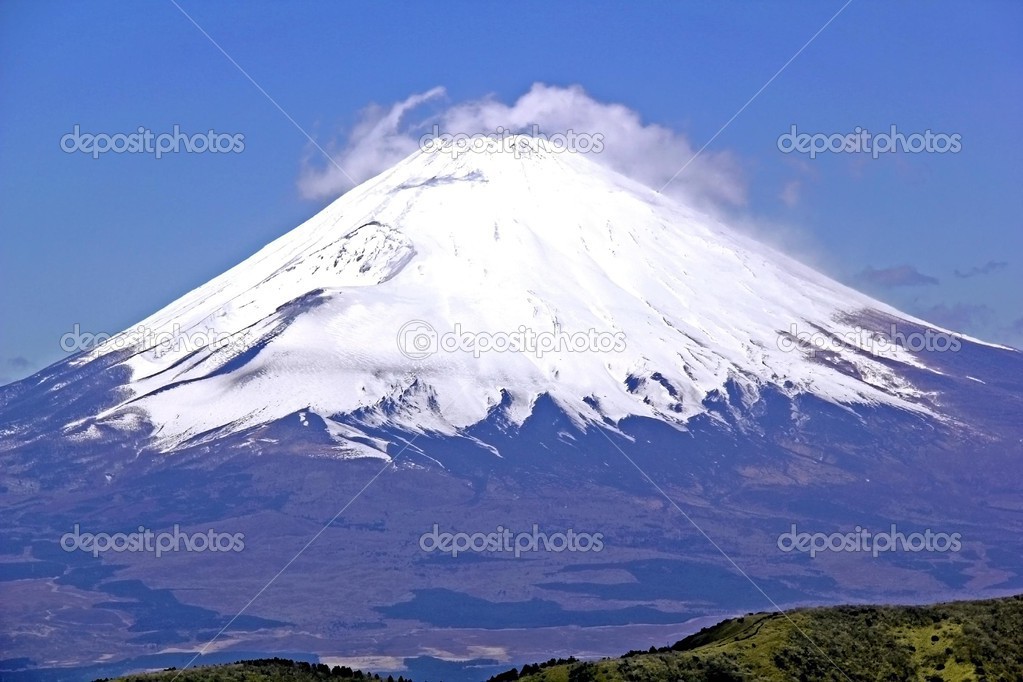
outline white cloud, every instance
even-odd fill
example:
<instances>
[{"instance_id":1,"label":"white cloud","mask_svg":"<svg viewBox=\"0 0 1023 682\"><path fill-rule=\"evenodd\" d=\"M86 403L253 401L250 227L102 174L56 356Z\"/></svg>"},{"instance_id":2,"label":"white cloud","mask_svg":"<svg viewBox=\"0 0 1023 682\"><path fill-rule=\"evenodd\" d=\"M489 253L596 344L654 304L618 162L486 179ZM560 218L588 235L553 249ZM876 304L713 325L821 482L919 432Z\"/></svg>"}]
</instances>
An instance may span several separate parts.
<instances>
[{"instance_id":1,"label":"white cloud","mask_svg":"<svg viewBox=\"0 0 1023 682\"><path fill-rule=\"evenodd\" d=\"M308 198L333 198L352 188L354 182L361 182L383 171L418 149L420 137L437 125L441 132L456 134L493 133L501 128L522 132L535 125L546 134L574 132L603 136L603 150L587 157L658 190L691 159L697 148L682 134L664 126L643 123L637 112L623 105L598 102L578 86L562 87L537 84L509 106L493 97L452 104L419 120L411 122L412 114L424 104L443 99L446 90L438 87L387 107L371 106L363 111L359 121L334 159L344 172L328 161L304 167L298 183L301 194ZM729 152L704 152L668 185L663 192L700 205L744 205L747 192L738 163Z\"/></svg>"},{"instance_id":2,"label":"white cloud","mask_svg":"<svg viewBox=\"0 0 1023 682\"><path fill-rule=\"evenodd\" d=\"M792 180L785 184L779 196L783 203L790 207L794 207L799 203L802 186L800 180Z\"/></svg>"},{"instance_id":3,"label":"white cloud","mask_svg":"<svg viewBox=\"0 0 1023 682\"><path fill-rule=\"evenodd\" d=\"M445 95L443 88L437 87L423 93L414 95L387 108L376 105L369 106L361 112L360 120L348 136L347 143L339 152L332 154L334 162L324 160L324 166L319 169L307 164L303 170L298 183L301 194L307 198L333 198L352 188L355 184L360 183L378 174L400 161L418 148L418 136L413 137L407 120L409 112L427 102Z\"/></svg>"}]
</instances>

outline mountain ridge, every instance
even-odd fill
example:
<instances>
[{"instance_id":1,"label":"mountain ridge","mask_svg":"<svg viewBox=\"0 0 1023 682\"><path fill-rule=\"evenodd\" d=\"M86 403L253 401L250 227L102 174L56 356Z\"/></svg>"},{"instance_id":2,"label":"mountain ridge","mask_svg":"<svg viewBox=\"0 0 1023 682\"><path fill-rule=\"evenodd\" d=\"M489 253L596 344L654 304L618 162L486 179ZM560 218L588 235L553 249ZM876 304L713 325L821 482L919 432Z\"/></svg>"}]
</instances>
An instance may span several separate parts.
<instances>
[{"instance_id":1,"label":"mountain ridge","mask_svg":"<svg viewBox=\"0 0 1023 682\"><path fill-rule=\"evenodd\" d=\"M143 346L115 343L87 350L0 390L0 587L17 630L0 634L0 649L52 668L220 646L227 650L440 659L459 681L489 651L527 661L550 656L552 637L599 656L678 636L695 620L785 605L975 598L1023 590L1023 533L1017 484L1023 467L1023 353L956 335L901 314L631 182L570 154L524 158L416 155L135 327ZM421 538L433 529L470 535L502 529L600 532L602 552L427 553ZM245 535L243 552L91 553L62 546L67 533L134 533L140 530ZM956 551L786 553L778 540L796 526L810 537L892 528L908 534L942 533L963 539ZM583 346L551 350L544 344L563 341ZM493 347L519 333L514 350Z\"/></svg>"},{"instance_id":2,"label":"mountain ridge","mask_svg":"<svg viewBox=\"0 0 1023 682\"><path fill-rule=\"evenodd\" d=\"M767 384L792 396L804 392L841 405L886 404L944 420L931 399L905 378L905 368L928 369L919 356L887 338L883 329L862 330L852 321L878 313L905 327L921 328L956 342L981 343L919 321L855 291L577 155L551 153L540 140L520 136L510 152L419 152L344 196L315 216L237 265L106 342L67 361L77 371L121 348L128 355L115 364L131 373L104 408L62 426L70 438L90 439L112 428L138 432L164 453L203 441L210 434L229 435L306 410L326 419L360 413L405 429L455 433L485 419L492 408L506 402L506 418L521 425L538 396L548 392L580 425L613 423L631 415L658 418L681 426L706 410L703 401L733 380L751 400ZM507 336L521 330L574 342L589 335L585 352L442 352L435 338L465 328L476 337ZM431 354L411 359L400 335L414 322L432 339ZM386 414L387 402L402 394L413 401L408 415ZM593 346L594 335L625 337L612 353Z\"/></svg>"}]
</instances>

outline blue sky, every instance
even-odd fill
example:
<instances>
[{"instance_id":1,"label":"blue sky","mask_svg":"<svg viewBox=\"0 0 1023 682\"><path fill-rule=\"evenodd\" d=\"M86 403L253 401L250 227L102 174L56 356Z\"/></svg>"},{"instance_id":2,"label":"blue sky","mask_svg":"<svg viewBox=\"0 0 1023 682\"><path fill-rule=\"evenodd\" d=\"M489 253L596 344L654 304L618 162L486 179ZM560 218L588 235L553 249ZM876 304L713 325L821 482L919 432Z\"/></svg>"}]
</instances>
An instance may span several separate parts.
<instances>
[{"instance_id":1,"label":"blue sky","mask_svg":"<svg viewBox=\"0 0 1023 682\"><path fill-rule=\"evenodd\" d=\"M321 209L343 187L330 184L330 167L299 127L342 162L374 167L387 160L366 130L382 134L381 143L410 137L413 125L438 116L447 121L485 106L520 116L560 105L562 120L581 108L563 109L565 92L585 103L592 128L626 120L627 126L608 131L624 164L649 160L652 181L713 139L699 159L679 177L677 188L711 204L734 222L838 278L920 317L992 340L1023 346L1023 160L1023 5L1016 2L774 2L433 4L220 2L166 1L64 3L8 0L0 6L0 210L4 236L0 259L0 380L14 380L61 358L60 338L75 327L94 332L118 332L236 263ZM959 134L959 153L810 156L780 153L777 139L795 124L801 133L847 134L859 126L875 131ZM59 141L76 126L90 133L169 132L243 134L241 154L65 154ZM389 130L380 123L397 104L442 86ZM183 14L188 13L294 120L298 128ZM650 149L650 136L663 136L669 143Z\"/></svg>"}]
</instances>

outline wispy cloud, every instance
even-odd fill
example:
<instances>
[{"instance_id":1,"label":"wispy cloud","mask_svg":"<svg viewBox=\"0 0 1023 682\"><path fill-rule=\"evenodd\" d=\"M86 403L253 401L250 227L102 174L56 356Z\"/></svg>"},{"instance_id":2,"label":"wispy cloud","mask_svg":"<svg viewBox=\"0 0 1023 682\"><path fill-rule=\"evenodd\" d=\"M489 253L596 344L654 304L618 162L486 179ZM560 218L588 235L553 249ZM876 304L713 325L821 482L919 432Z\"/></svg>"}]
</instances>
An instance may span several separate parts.
<instances>
[{"instance_id":1,"label":"wispy cloud","mask_svg":"<svg viewBox=\"0 0 1023 682\"><path fill-rule=\"evenodd\" d=\"M940 281L936 278L919 272L915 266L907 265L901 265L878 269L867 267L856 276L857 281L886 288L928 285L937 285Z\"/></svg>"},{"instance_id":2,"label":"wispy cloud","mask_svg":"<svg viewBox=\"0 0 1023 682\"><path fill-rule=\"evenodd\" d=\"M799 203L801 195L802 183L798 180L792 180L785 184L779 196L783 203L790 208L795 206Z\"/></svg>"},{"instance_id":3,"label":"wispy cloud","mask_svg":"<svg viewBox=\"0 0 1023 682\"><path fill-rule=\"evenodd\" d=\"M3 359L0 363L0 367L8 369L5 371L0 370L0 386L11 383L29 374L29 370L33 367L33 363L28 359L23 356L14 356Z\"/></svg>"},{"instance_id":4,"label":"wispy cloud","mask_svg":"<svg viewBox=\"0 0 1023 682\"><path fill-rule=\"evenodd\" d=\"M442 98L445 94L444 88L437 87L423 93L413 95L390 106L370 105L360 112L358 121L340 148L333 147L330 153L338 163L319 168L306 162L298 182L300 193L307 198L333 198L352 188L352 180L360 183L391 167L418 148L418 137L413 133L425 125L423 121L413 123L409 122L411 112L428 102Z\"/></svg>"},{"instance_id":5,"label":"wispy cloud","mask_svg":"<svg viewBox=\"0 0 1023 682\"><path fill-rule=\"evenodd\" d=\"M444 105L447 91L440 87L415 95L387 107L372 106L362 111L358 122L332 155L354 180L361 182L383 171L419 148L419 139L435 125L444 133L459 134L493 133L501 128L513 131L527 131L534 125L547 134L572 132L603 136L602 152L587 154L588 158L624 174L657 190L696 153L696 148L686 135L667 127L643 122L639 114L624 105L597 101L579 86L563 87L537 84L509 105L493 97ZM738 161L729 152L704 152L664 191L697 204L742 205L746 199L746 188ZM304 198L333 198L352 188L352 181L331 164L311 165L315 158L310 156L297 182Z\"/></svg>"},{"instance_id":6,"label":"wispy cloud","mask_svg":"<svg viewBox=\"0 0 1023 682\"><path fill-rule=\"evenodd\" d=\"M1002 261L995 261L991 260L981 266L974 266L964 271L957 269L954 272L957 277L962 278L968 278L980 275L986 275L1008 267L1008 262Z\"/></svg>"},{"instance_id":7,"label":"wispy cloud","mask_svg":"<svg viewBox=\"0 0 1023 682\"><path fill-rule=\"evenodd\" d=\"M988 306L980 304L956 303L951 305L945 304L938 304L925 309L919 313L922 318L940 325L946 328L958 331L969 331L974 330L983 325L990 323L994 315L994 311Z\"/></svg>"}]
</instances>

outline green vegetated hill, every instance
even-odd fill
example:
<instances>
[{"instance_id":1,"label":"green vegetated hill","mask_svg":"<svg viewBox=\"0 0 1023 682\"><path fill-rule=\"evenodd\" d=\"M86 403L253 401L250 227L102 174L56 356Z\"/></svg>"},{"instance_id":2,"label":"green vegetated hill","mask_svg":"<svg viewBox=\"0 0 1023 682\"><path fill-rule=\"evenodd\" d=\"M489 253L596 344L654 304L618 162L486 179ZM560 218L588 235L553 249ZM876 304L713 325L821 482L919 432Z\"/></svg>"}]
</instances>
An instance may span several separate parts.
<instances>
[{"instance_id":1,"label":"green vegetated hill","mask_svg":"<svg viewBox=\"0 0 1023 682\"><path fill-rule=\"evenodd\" d=\"M671 647L627 654L617 659L526 668L494 678L495 682L520 679L528 682L695 681L836 681L938 681L980 680L1015 682L1023 680L1023 595L1010 598L915 607L893 606L850 606L796 610L783 613L755 614L725 621L686 638Z\"/></svg>"},{"instance_id":2,"label":"green vegetated hill","mask_svg":"<svg viewBox=\"0 0 1023 682\"><path fill-rule=\"evenodd\" d=\"M295 661L279 658L240 661L236 663L197 667L180 670L173 667L163 671L134 674L115 679L119 681L130 682L225 682L346 682L358 680L362 682L413 682L403 677L382 676L345 667ZM95 682L110 682L109 678Z\"/></svg>"},{"instance_id":3,"label":"green vegetated hill","mask_svg":"<svg viewBox=\"0 0 1023 682\"><path fill-rule=\"evenodd\" d=\"M620 658L583 662L572 659L533 664L492 677L490 682L609 682L676 681L680 682L861 681L956 681L965 680L1009 682L1023 681L1023 595L1008 598L921 606L851 606L803 609L780 613L759 613L724 621L680 641L670 647L630 652ZM118 679L144 682L213 682L310 682L314 680L376 680L380 677L349 669L272 659L131 676Z\"/></svg>"}]
</instances>

